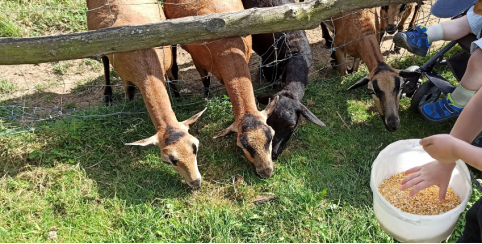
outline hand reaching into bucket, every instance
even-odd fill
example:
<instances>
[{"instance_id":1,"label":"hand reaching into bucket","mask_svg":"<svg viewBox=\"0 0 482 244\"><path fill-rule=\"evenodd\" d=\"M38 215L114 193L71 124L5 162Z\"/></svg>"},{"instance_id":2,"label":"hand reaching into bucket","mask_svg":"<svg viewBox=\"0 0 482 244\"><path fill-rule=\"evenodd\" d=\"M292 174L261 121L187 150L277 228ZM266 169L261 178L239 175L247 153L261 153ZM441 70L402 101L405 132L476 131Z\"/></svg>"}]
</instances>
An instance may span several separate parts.
<instances>
[{"instance_id":1,"label":"hand reaching into bucket","mask_svg":"<svg viewBox=\"0 0 482 244\"><path fill-rule=\"evenodd\" d=\"M401 181L402 186L400 190L404 191L405 190L413 186L414 186L409 195L411 198L417 193L422 190L433 185L439 186L439 198L441 202L445 202L445 197L452 172L456 165L455 163L442 163L438 161L433 161L424 165L412 168L406 171L405 170L405 174L412 174Z\"/></svg>"},{"instance_id":2,"label":"hand reaching into bucket","mask_svg":"<svg viewBox=\"0 0 482 244\"><path fill-rule=\"evenodd\" d=\"M432 157L437 160L421 166L415 167L406 171L405 174L412 174L400 182L402 185L401 190L405 190L413 186L414 186L409 195L411 197L422 190L433 185L439 186L439 198L442 203L445 199L445 196L452 172L455 166L455 161L460 159L472 166L479 169L482 169L482 149L473 146L466 142L446 134L442 134L425 138L420 141L420 145L422 145L425 151Z\"/></svg>"}]
</instances>

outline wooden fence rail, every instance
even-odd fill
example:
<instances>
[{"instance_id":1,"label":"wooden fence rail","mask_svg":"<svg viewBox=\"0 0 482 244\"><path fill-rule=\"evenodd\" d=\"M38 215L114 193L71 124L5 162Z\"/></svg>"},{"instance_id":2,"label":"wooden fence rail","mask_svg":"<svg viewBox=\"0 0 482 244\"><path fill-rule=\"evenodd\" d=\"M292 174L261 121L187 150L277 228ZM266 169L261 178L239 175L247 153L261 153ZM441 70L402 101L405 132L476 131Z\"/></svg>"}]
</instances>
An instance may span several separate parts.
<instances>
[{"instance_id":1,"label":"wooden fence rail","mask_svg":"<svg viewBox=\"0 0 482 244\"><path fill-rule=\"evenodd\" d=\"M181 44L188 44L196 41L217 39L236 36L244 36L252 34L278 32L305 29L312 29L318 26L322 20L343 12L378 6L413 2L416 0L312 0L301 3L297 3L269 8L258 8L240 11L213 14L175 19L140 25L116 27L84 32L31 38L0 38L0 65L25 64L31 64L92 57L101 55L149 48L166 45Z\"/></svg>"}]
</instances>

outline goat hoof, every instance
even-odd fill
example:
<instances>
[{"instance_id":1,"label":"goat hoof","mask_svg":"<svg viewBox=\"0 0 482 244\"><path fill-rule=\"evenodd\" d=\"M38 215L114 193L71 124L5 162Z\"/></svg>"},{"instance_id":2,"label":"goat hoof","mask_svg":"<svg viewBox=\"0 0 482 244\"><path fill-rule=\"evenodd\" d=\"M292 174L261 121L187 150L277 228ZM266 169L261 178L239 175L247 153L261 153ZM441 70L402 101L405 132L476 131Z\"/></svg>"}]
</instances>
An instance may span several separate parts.
<instances>
[{"instance_id":1,"label":"goat hoof","mask_svg":"<svg viewBox=\"0 0 482 244\"><path fill-rule=\"evenodd\" d=\"M113 104L113 97L110 95L106 95L104 98L104 99L106 106L109 106Z\"/></svg>"},{"instance_id":2,"label":"goat hoof","mask_svg":"<svg viewBox=\"0 0 482 244\"><path fill-rule=\"evenodd\" d=\"M204 98L208 98L210 96L210 92L209 88L204 88Z\"/></svg>"},{"instance_id":3,"label":"goat hoof","mask_svg":"<svg viewBox=\"0 0 482 244\"><path fill-rule=\"evenodd\" d=\"M331 64L332 69L337 69L338 68L338 64L337 63L335 60L331 60L333 61L330 61L330 66Z\"/></svg>"}]
</instances>

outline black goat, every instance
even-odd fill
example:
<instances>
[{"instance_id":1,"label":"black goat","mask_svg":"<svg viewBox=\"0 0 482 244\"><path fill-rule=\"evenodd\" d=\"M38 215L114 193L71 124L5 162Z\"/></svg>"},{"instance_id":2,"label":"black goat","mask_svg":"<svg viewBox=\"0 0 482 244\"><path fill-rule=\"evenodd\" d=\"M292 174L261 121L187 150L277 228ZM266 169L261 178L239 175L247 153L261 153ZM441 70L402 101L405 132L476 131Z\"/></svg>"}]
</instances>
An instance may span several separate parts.
<instances>
[{"instance_id":1,"label":"black goat","mask_svg":"<svg viewBox=\"0 0 482 244\"><path fill-rule=\"evenodd\" d=\"M279 101L277 106L274 111L267 120L268 125L272 127L275 131L275 135L273 139L272 154L273 161L284 151L284 146L298 127L300 122L301 115L310 121L320 126L326 126L313 113L300 102L303 98L308 78L309 69L312 65L312 58L311 49L308 40L304 31L293 31L285 34L281 33L258 34L252 35L253 45L253 49L262 59L261 73L270 83L280 78L285 82L285 88L276 94L270 95L261 95L256 98L261 103L268 104L269 100L279 95ZM278 6L295 2L292 0L242 0L245 9L258 7L258 8Z\"/></svg>"}]
</instances>

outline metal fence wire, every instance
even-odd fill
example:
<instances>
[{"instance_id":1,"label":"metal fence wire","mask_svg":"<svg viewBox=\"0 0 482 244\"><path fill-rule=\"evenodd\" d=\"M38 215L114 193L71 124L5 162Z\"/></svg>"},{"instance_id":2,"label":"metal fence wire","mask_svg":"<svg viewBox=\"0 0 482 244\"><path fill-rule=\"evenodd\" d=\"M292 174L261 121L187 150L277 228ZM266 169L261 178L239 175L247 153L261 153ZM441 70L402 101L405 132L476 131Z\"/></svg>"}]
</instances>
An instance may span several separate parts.
<instances>
[{"instance_id":1,"label":"metal fence wire","mask_svg":"<svg viewBox=\"0 0 482 244\"><path fill-rule=\"evenodd\" d=\"M136 94L135 99L131 100L127 98L122 81L111 67L111 86L114 92L114 102L109 106L105 106L103 93L105 88L102 63L91 59L84 59L34 65L22 65L0 66L0 136L28 132L44 128L57 120L62 120L66 121L83 118L101 118L111 116L127 116L148 113L142 102L140 93ZM330 72L335 72L330 62L330 53L335 50L351 43L346 43L338 47L324 45L321 40L321 33L319 29L307 31L311 46L311 53L293 53L287 48L288 55L281 60L276 58L274 62L262 64L262 59L273 55L278 58L277 52L282 51L277 47L279 43L287 46L285 36L289 33L285 33L279 38L274 40L272 50L266 53L258 55L254 53L249 63L249 67L251 72L255 93L259 93L281 82L280 78L275 81L266 81L259 70L264 67L275 66L297 55L313 55L313 65L310 69L309 78L323 79L323 82L329 82L323 77ZM166 87L172 96L169 83L177 85L181 98L171 97L172 107L191 106L197 104L206 103L206 99L212 99L226 93L224 86L213 75L209 96L204 99L204 87L188 53L181 48L177 48L177 53L179 68L179 80L167 80ZM69 9L52 6L15 11L0 10L0 23L3 18L14 18L17 14L26 15L51 11L72 12L85 14L89 11L85 8L79 9ZM394 46L391 41L392 36L385 35L381 43L381 47L386 59L399 59L407 53L403 50L399 53L394 51ZM430 0L420 10L416 20L416 25L427 25L427 23L441 21L430 16ZM106 0L106 4L100 7L111 7L115 3L110 3ZM370 11L377 19L379 15L370 10L366 9L358 11ZM159 2L146 4L157 4L162 8L161 4L168 4ZM354 41L358 41L366 37L365 34ZM330 22L336 20L332 18L324 22ZM198 2L194 0L188 4ZM345 14L342 18L350 16ZM411 16L406 23L410 22ZM121 3L127 5L130 3ZM198 45L207 45L202 43Z\"/></svg>"}]
</instances>

